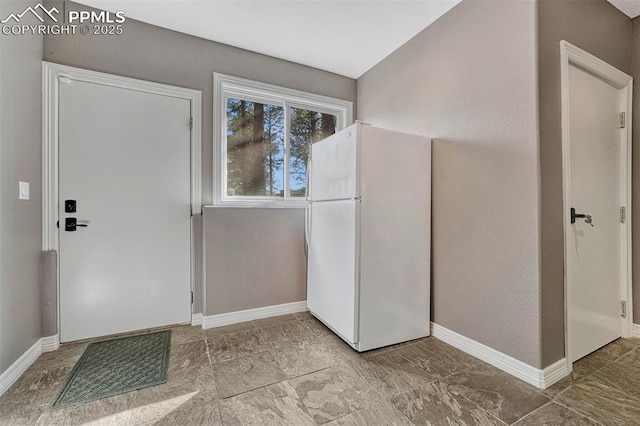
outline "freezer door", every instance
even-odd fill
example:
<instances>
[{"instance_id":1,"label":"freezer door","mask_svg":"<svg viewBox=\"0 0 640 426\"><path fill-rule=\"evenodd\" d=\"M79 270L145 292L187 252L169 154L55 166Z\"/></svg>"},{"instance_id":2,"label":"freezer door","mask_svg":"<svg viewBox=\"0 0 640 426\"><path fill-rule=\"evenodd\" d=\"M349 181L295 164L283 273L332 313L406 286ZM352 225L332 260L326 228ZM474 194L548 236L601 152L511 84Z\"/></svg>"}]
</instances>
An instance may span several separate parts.
<instances>
[{"instance_id":1,"label":"freezer door","mask_svg":"<svg viewBox=\"0 0 640 426\"><path fill-rule=\"evenodd\" d=\"M310 183L309 187L310 199L316 201L355 198L359 196L357 188L357 144L359 124L355 124L327 138L312 145L312 152L309 167Z\"/></svg>"},{"instance_id":2,"label":"freezer door","mask_svg":"<svg viewBox=\"0 0 640 426\"><path fill-rule=\"evenodd\" d=\"M310 224L307 279L307 306L311 312L351 344L357 343L356 315L357 268L357 244L356 219L360 201L354 200L342 201L316 202L311 204Z\"/></svg>"}]
</instances>

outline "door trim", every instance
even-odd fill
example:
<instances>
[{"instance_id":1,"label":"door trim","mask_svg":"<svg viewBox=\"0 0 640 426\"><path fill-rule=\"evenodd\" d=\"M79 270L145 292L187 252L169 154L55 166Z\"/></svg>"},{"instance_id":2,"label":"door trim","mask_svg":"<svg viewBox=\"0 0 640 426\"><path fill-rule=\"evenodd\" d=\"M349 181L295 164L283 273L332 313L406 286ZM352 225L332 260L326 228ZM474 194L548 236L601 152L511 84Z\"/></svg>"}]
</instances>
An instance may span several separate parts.
<instances>
[{"instance_id":1,"label":"door trim","mask_svg":"<svg viewBox=\"0 0 640 426\"><path fill-rule=\"evenodd\" d=\"M627 318L621 318L621 337L631 337L633 322L631 259L632 252L631 241L631 190L632 182L631 178L632 104L633 78L591 54L563 40L560 44L561 60L561 95L562 117L562 166L563 188L563 228L564 250L564 287L565 355L567 362L568 372L572 370L569 342L568 303L567 299L568 283L568 263L570 218L570 202L571 196L570 175L569 76L569 66L573 65L595 76L616 88L622 91L620 111L626 111L626 131L621 133L621 157L620 182L621 205L626 207L626 218L622 234L621 249L621 299L627 302Z\"/></svg>"},{"instance_id":2,"label":"door trim","mask_svg":"<svg viewBox=\"0 0 640 426\"><path fill-rule=\"evenodd\" d=\"M201 214L202 206L201 181L202 95L201 91L156 83L77 68L43 61L42 76L43 109L42 142L42 251L52 250L59 251L59 238L57 225L58 217L58 152L59 84L60 78L103 85L188 100L191 105L192 126L190 140L190 192L191 214ZM194 252L190 250L191 262L190 285L192 293L195 285L194 262ZM58 334L60 331L59 276L57 277L57 320ZM191 245L194 240L190 234ZM191 307L193 313L194 306L192 302Z\"/></svg>"}]
</instances>

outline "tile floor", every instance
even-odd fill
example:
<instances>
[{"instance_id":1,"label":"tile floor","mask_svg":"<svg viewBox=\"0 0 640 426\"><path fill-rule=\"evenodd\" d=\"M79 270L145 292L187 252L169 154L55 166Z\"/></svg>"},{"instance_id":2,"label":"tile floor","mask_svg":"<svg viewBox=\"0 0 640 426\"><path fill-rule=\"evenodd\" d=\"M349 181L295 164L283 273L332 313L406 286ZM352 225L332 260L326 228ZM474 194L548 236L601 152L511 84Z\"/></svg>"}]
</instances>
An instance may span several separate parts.
<instances>
[{"instance_id":1,"label":"tile floor","mask_svg":"<svg viewBox=\"0 0 640 426\"><path fill-rule=\"evenodd\" d=\"M38 424L191 425L451 425L479 424L484 425L640 425L640 339L619 340L578 362L572 375L546 390L539 390L431 337L361 354L354 351L308 314L295 314L207 330L186 326L172 328L172 345L168 380L165 384L72 407L59 409L51 407L65 377L88 343L64 345L57 351L43 354L0 400L0 425Z\"/></svg>"}]
</instances>

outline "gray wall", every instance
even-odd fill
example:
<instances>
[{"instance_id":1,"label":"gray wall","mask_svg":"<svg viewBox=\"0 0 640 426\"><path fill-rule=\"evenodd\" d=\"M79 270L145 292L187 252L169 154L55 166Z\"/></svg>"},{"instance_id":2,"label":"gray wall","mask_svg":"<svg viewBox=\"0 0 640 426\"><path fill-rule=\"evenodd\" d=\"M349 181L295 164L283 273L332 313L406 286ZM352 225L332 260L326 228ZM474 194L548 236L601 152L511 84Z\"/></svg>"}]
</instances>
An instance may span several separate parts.
<instances>
[{"instance_id":1,"label":"gray wall","mask_svg":"<svg viewBox=\"0 0 640 426\"><path fill-rule=\"evenodd\" d=\"M57 302L58 280L58 267L57 250L42 251L41 276L41 291L40 295L41 301L41 335L44 337L53 336L58 334L58 306Z\"/></svg>"},{"instance_id":2,"label":"gray wall","mask_svg":"<svg viewBox=\"0 0 640 426\"><path fill-rule=\"evenodd\" d=\"M212 315L286 303L306 300L306 262L304 254L304 209L275 209L208 207L203 211L205 252L206 308L205 315Z\"/></svg>"},{"instance_id":3,"label":"gray wall","mask_svg":"<svg viewBox=\"0 0 640 426\"><path fill-rule=\"evenodd\" d=\"M640 17L636 17L632 22L630 58L631 56L631 74L634 79L633 108L633 121L632 172L632 228L633 236L632 240L633 260L633 291L634 323L640 324L640 214Z\"/></svg>"},{"instance_id":4,"label":"gray wall","mask_svg":"<svg viewBox=\"0 0 640 426\"><path fill-rule=\"evenodd\" d=\"M44 36L44 60L119 75L201 90L203 97L202 153L203 159L203 199L205 204L212 202L212 114L213 71L356 102L356 84L355 80L305 66L168 30L128 18L124 25L124 34L117 36L67 35ZM301 220L289 221L290 212L286 209L277 209L267 213L262 210L231 209L228 213L217 216L215 228L209 225L207 229L236 229L235 215L251 215L253 223L270 224L270 220L280 221L283 234L287 235L303 232ZM270 259L280 264L290 262L289 267L299 271L305 264L301 245L294 258L285 258L285 253L294 254L286 250ZM304 300L304 273L295 290L285 295L283 300L294 301ZM252 307L273 305L272 294L267 291L262 302L252 298ZM258 263L244 264L243 271L254 276L263 268ZM225 289L231 293L226 295L231 301L244 296L245 289ZM87 6L67 2L66 8L89 10ZM220 243L206 234L209 242L209 254L215 245ZM207 295L218 294L216 287L207 289ZM49 6L56 4L61 10L61 1L48 1ZM217 309L226 309L213 302L207 306ZM253 236L249 230L245 236L240 230L239 238ZM198 290L196 296L196 308L201 305ZM280 295L281 288L274 288L274 294ZM296 216L302 218L303 212L299 211ZM279 285L267 280L268 285ZM223 252L225 247L220 244L219 249ZM210 280L210 286L217 285Z\"/></svg>"},{"instance_id":5,"label":"gray wall","mask_svg":"<svg viewBox=\"0 0 640 426\"><path fill-rule=\"evenodd\" d=\"M542 299L542 365L546 367L564 356L564 304L563 259L561 121L560 72L560 53L559 42L564 39L602 59L625 72L630 73L630 40L631 20L605 0L572 1L540 0L538 4L538 49L540 133L541 201L542 231L541 235ZM634 186L636 204L640 193L640 182ZM637 273L640 262L636 261L634 265ZM640 218L639 212L635 212L633 219ZM635 236L640 235L636 225Z\"/></svg>"},{"instance_id":6,"label":"gray wall","mask_svg":"<svg viewBox=\"0 0 640 426\"><path fill-rule=\"evenodd\" d=\"M433 137L433 319L436 323L534 366L540 367L540 348L538 162L536 83L536 36L535 3L530 1L497 1L481 2L464 0L448 13L377 65L358 80L358 118L380 126Z\"/></svg>"},{"instance_id":7,"label":"gray wall","mask_svg":"<svg viewBox=\"0 0 640 426\"><path fill-rule=\"evenodd\" d=\"M192 269L194 290L193 313L203 313L204 279L204 243L203 218L202 214L192 215L191 226L192 250Z\"/></svg>"},{"instance_id":8,"label":"gray wall","mask_svg":"<svg viewBox=\"0 0 640 426\"><path fill-rule=\"evenodd\" d=\"M41 75L42 36L11 36L1 35L0 40L0 263L0 373L2 373L41 337L40 308L41 198ZM13 12L19 13L32 3L28 1L4 1L0 1L0 16L4 17ZM30 182L30 201L18 200L18 181Z\"/></svg>"}]
</instances>

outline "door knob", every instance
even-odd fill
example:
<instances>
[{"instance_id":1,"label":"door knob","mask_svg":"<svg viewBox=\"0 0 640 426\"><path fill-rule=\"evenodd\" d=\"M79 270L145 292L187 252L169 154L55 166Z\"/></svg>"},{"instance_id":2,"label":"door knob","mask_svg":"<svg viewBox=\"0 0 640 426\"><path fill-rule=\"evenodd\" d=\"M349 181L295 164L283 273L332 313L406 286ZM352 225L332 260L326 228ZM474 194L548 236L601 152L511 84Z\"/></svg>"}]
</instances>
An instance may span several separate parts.
<instances>
[{"instance_id":1,"label":"door knob","mask_svg":"<svg viewBox=\"0 0 640 426\"><path fill-rule=\"evenodd\" d=\"M72 232L77 230L77 227L86 227L89 225L85 224L78 224L76 218L66 218L65 221L65 231Z\"/></svg>"},{"instance_id":2,"label":"door knob","mask_svg":"<svg viewBox=\"0 0 640 426\"><path fill-rule=\"evenodd\" d=\"M576 213L575 208L571 208L570 210L571 218L571 224L573 224L576 222L576 218L584 218L586 223L590 224L593 228L592 218L591 215L586 214Z\"/></svg>"}]
</instances>

